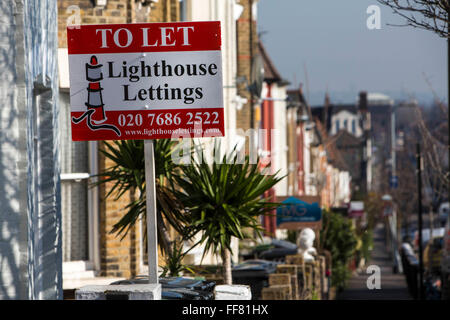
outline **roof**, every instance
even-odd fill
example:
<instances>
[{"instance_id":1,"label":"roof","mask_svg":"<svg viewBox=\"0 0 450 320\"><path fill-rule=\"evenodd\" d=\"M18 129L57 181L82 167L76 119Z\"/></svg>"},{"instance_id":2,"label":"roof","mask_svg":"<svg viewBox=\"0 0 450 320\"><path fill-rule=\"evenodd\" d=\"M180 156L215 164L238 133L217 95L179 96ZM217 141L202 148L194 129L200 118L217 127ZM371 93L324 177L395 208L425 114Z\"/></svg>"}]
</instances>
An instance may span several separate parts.
<instances>
[{"instance_id":1,"label":"roof","mask_svg":"<svg viewBox=\"0 0 450 320\"><path fill-rule=\"evenodd\" d=\"M331 120L332 116L342 111L347 111L356 115L358 111L358 106L354 104L330 104L327 106L316 106L311 108L312 116L317 119L323 123L326 121L326 127L328 131L331 129Z\"/></svg>"},{"instance_id":2,"label":"roof","mask_svg":"<svg viewBox=\"0 0 450 320\"><path fill-rule=\"evenodd\" d=\"M394 100L390 98L390 97L384 94L380 93L368 93L367 98L369 106L370 105L392 105L394 104Z\"/></svg>"},{"instance_id":3,"label":"roof","mask_svg":"<svg viewBox=\"0 0 450 320\"><path fill-rule=\"evenodd\" d=\"M299 106L298 102L299 103L305 106L306 106L306 101L305 99L301 88L297 88L299 89L290 89L286 91L288 98L290 102L295 102L290 104L288 102L288 107L293 106Z\"/></svg>"},{"instance_id":4,"label":"roof","mask_svg":"<svg viewBox=\"0 0 450 320\"><path fill-rule=\"evenodd\" d=\"M332 114L336 114L342 111L347 111L351 113L356 114L358 111L358 107L354 104L350 104L334 105L332 104L328 107L332 109Z\"/></svg>"},{"instance_id":5,"label":"roof","mask_svg":"<svg viewBox=\"0 0 450 320\"><path fill-rule=\"evenodd\" d=\"M343 171L350 171L350 169L337 146L337 140L338 136L336 135L330 137L327 133L321 122L317 120L316 125L321 134L324 138L323 145L327 153L328 158L328 162L336 168Z\"/></svg>"},{"instance_id":6,"label":"roof","mask_svg":"<svg viewBox=\"0 0 450 320\"><path fill-rule=\"evenodd\" d=\"M283 80L279 72L270 58L266 50L261 41L260 42L259 40L258 45L259 52L263 61L264 71L264 79L265 81L274 82L283 82L287 83L287 81Z\"/></svg>"},{"instance_id":7,"label":"roof","mask_svg":"<svg viewBox=\"0 0 450 320\"><path fill-rule=\"evenodd\" d=\"M355 114L358 112L358 106L354 104L329 104L328 107L328 109L330 109L331 114L335 114L338 113L343 110L348 111ZM313 109L322 110L324 109L324 106L315 106L311 108Z\"/></svg>"},{"instance_id":8,"label":"roof","mask_svg":"<svg viewBox=\"0 0 450 320\"><path fill-rule=\"evenodd\" d=\"M325 118L325 108L323 107L312 107L311 110L313 117L314 118L315 118L323 123L323 122ZM327 127L328 129L328 126Z\"/></svg>"},{"instance_id":9,"label":"roof","mask_svg":"<svg viewBox=\"0 0 450 320\"><path fill-rule=\"evenodd\" d=\"M339 147L358 147L361 145L362 139L357 137L350 133L346 130L342 129L332 137L336 138L335 139Z\"/></svg>"},{"instance_id":10,"label":"roof","mask_svg":"<svg viewBox=\"0 0 450 320\"><path fill-rule=\"evenodd\" d=\"M287 105L288 108L295 107L299 108L298 111L301 111L301 115L307 115L309 121L316 122L314 116L310 107L303 94L302 87L301 84L298 89L287 90L288 100L289 101ZM320 131L315 125L313 130L314 130L315 135L318 139L318 143L322 143L322 135Z\"/></svg>"}]
</instances>

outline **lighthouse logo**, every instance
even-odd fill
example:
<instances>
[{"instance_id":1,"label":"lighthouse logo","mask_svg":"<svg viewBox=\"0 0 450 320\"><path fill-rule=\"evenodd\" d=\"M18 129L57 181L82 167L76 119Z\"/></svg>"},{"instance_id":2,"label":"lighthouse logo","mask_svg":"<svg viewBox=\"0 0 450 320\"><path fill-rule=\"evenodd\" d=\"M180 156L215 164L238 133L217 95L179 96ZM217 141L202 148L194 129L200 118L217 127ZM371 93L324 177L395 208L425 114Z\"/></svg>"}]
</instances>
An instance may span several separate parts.
<instances>
[{"instance_id":1,"label":"lighthouse logo","mask_svg":"<svg viewBox=\"0 0 450 320\"><path fill-rule=\"evenodd\" d=\"M103 65L98 63L97 57L94 55L90 57L90 62L86 64L86 79L89 83L87 90L88 94L86 103L87 111L82 114L79 118L72 117L72 122L77 124L86 119L87 126L92 130L113 130L119 138L121 136L121 132L116 126L106 123L107 119L104 108L102 93L103 88L101 86L100 81L103 80L103 74L101 69Z\"/></svg>"}]
</instances>

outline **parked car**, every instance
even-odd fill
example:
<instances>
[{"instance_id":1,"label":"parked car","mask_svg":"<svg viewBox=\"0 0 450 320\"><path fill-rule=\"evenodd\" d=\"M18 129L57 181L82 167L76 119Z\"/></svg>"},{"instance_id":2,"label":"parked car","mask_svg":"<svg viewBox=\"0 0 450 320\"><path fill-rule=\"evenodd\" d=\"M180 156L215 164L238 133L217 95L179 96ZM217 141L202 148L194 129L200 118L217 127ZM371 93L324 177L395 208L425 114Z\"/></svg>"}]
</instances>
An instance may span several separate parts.
<instances>
[{"instance_id":1,"label":"parked car","mask_svg":"<svg viewBox=\"0 0 450 320\"><path fill-rule=\"evenodd\" d=\"M442 298L446 300L450 300L450 216L447 216L447 220L445 228L445 231L443 239L443 245L441 263L441 268L442 290Z\"/></svg>"},{"instance_id":2,"label":"parked car","mask_svg":"<svg viewBox=\"0 0 450 320\"><path fill-rule=\"evenodd\" d=\"M256 260L247 260L240 264L233 267L232 271L233 283L236 284L242 284L249 285L251 289L252 295L252 299L257 300L261 297L261 292L263 287L268 287L268 282L269 274L275 273L276 269L277 263L272 261L262 260L254 259Z\"/></svg>"},{"instance_id":3,"label":"parked car","mask_svg":"<svg viewBox=\"0 0 450 320\"><path fill-rule=\"evenodd\" d=\"M430 239L430 233L431 233L429 228L425 229L422 229L422 246L424 249ZM433 231L433 238L436 238L443 237L445 232L445 228L434 228ZM413 242L415 251L416 250L418 250L419 244L419 232L417 229L414 234L414 242Z\"/></svg>"},{"instance_id":4,"label":"parked car","mask_svg":"<svg viewBox=\"0 0 450 320\"><path fill-rule=\"evenodd\" d=\"M423 254L424 266L425 270L432 274L439 274L441 269L442 248L443 240L443 236L433 238L433 241L429 241L424 250Z\"/></svg>"},{"instance_id":5,"label":"parked car","mask_svg":"<svg viewBox=\"0 0 450 320\"><path fill-rule=\"evenodd\" d=\"M442 203L439 207L438 212L439 219L441 219L446 220L449 214L450 207L450 203L448 202L444 202L446 203Z\"/></svg>"}]
</instances>

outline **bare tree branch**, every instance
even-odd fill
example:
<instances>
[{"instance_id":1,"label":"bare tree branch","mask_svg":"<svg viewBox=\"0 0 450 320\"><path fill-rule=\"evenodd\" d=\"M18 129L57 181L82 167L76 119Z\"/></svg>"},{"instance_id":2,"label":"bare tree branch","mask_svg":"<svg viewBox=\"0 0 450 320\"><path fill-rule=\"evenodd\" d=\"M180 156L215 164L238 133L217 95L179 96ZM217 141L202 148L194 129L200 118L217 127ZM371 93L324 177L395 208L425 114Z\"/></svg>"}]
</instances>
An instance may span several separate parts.
<instances>
[{"instance_id":1,"label":"bare tree branch","mask_svg":"<svg viewBox=\"0 0 450 320\"><path fill-rule=\"evenodd\" d=\"M396 25L399 26L409 26L431 31L442 37L447 38L449 37L448 28L448 14L450 11L450 4L448 0L376 0L380 3L391 8L395 14L397 14L405 19L406 25Z\"/></svg>"}]
</instances>

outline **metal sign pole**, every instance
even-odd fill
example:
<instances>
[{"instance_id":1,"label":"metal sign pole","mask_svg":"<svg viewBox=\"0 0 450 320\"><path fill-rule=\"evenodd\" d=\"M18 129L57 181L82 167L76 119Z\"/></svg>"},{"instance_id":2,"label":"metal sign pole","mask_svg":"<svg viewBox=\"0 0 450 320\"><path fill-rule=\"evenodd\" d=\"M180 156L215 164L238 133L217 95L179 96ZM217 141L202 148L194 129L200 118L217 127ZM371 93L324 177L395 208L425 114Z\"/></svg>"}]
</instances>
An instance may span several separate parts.
<instances>
[{"instance_id":1,"label":"metal sign pole","mask_svg":"<svg viewBox=\"0 0 450 320\"><path fill-rule=\"evenodd\" d=\"M146 201L147 229L148 251L148 259L149 283L158 283L158 265L157 232L156 198L155 177L154 148L153 140L144 140L145 171L146 187Z\"/></svg>"},{"instance_id":2,"label":"metal sign pole","mask_svg":"<svg viewBox=\"0 0 450 320\"><path fill-rule=\"evenodd\" d=\"M422 241L423 233L422 229L423 225L422 218L422 178L421 180L422 163L420 143L417 143L416 146L417 177L418 185L418 229L419 263L419 285L418 287L419 291L418 296L419 300L424 300L423 274L423 250Z\"/></svg>"}]
</instances>

